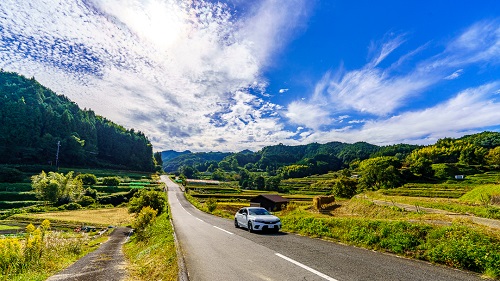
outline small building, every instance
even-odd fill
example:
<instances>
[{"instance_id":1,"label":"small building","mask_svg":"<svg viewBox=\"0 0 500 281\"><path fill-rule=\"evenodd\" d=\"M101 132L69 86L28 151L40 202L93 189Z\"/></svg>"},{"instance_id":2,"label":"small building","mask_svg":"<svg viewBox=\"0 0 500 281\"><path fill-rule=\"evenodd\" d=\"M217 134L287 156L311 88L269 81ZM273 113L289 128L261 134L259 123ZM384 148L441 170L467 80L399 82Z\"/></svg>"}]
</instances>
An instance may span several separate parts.
<instances>
[{"instance_id":1,"label":"small building","mask_svg":"<svg viewBox=\"0 0 500 281\"><path fill-rule=\"evenodd\" d=\"M255 206L262 207L268 210L269 211L279 211L283 209L289 203L289 199L287 199L279 195L273 194L263 194L251 199L250 202L251 206Z\"/></svg>"},{"instance_id":2,"label":"small building","mask_svg":"<svg viewBox=\"0 0 500 281\"><path fill-rule=\"evenodd\" d=\"M465 179L465 175L455 175L455 179L460 180L461 180Z\"/></svg>"}]
</instances>

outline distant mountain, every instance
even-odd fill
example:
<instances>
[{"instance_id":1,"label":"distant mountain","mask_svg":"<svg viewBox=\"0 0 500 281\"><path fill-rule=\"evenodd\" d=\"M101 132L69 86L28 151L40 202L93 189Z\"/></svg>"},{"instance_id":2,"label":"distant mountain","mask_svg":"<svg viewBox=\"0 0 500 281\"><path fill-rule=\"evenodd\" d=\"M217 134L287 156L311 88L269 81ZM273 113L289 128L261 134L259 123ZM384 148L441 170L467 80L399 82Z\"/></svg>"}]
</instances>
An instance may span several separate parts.
<instances>
[{"instance_id":1,"label":"distant mountain","mask_svg":"<svg viewBox=\"0 0 500 281\"><path fill-rule=\"evenodd\" d=\"M166 162L181 155L189 154L193 152L186 150L182 152L178 152L173 150L168 150L166 151L162 151L161 153L161 157L163 162Z\"/></svg>"},{"instance_id":2,"label":"distant mountain","mask_svg":"<svg viewBox=\"0 0 500 281\"><path fill-rule=\"evenodd\" d=\"M180 154L176 157L166 160L162 158L163 162L163 170L166 172L176 172L180 167L185 166L192 166L194 167L198 165L203 165L209 162L218 162L222 160L226 157L234 153L212 152L202 152L194 153L183 151L185 152L176 152ZM174 153L169 154L173 155Z\"/></svg>"},{"instance_id":3,"label":"distant mountain","mask_svg":"<svg viewBox=\"0 0 500 281\"><path fill-rule=\"evenodd\" d=\"M274 171L284 166L296 164L311 165L318 167L318 172L341 169L348 166L354 159L363 160L375 156L395 156L401 159L420 146L402 144L387 146L378 146L363 142L359 142L351 144L338 142L330 142L325 144L313 143L307 145L289 146L281 144L264 147L259 152L254 152L247 150L235 153L223 153L219 152L199 153L187 153L169 159L163 158L163 167L166 172L174 172L183 166L191 166L196 168L202 172L208 169L209 166L215 162L215 166L225 169L231 166L233 170L235 164L239 167L247 167L250 169L264 171L270 170ZM169 155L181 154L179 152L175 152L167 151Z\"/></svg>"},{"instance_id":4,"label":"distant mountain","mask_svg":"<svg viewBox=\"0 0 500 281\"><path fill-rule=\"evenodd\" d=\"M152 145L143 133L126 129L89 110L81 110L78 105L64 96L55 93L37 82L34 78L28 79L16 73L5 72L0 70L0 156L0 164L23 164L56 165L56 159L61 166L104 167L135 170L152 171L154 167Z\"/></svg>"}]
</instances>

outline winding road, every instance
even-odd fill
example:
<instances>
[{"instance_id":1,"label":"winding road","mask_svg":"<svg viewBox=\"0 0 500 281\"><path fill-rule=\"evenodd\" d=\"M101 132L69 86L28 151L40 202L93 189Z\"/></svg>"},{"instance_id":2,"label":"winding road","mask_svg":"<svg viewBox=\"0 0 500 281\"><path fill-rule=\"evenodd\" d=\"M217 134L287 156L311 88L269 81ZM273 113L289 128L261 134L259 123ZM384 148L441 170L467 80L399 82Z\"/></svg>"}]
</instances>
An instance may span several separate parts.
<instances>
[{"instance_id":1,"label":"winding road","mask_svg":"<svg viewBox=\"0 0 500 281\"><path fill-rule=\"evenodd\" d=\"M232 221L213 216L199 211L187 201L179 187L166 176L162 176L162 180L166 183L174 226L186 267L189 280L253 280L328 280L332 281L369 280L482 280L477 274L456 270L419 261L406 259L391 255L339 244L318 239L314 239L286 233L272 234L252 234L243 229L236 229Z\"/></svg>"}]
</instances>

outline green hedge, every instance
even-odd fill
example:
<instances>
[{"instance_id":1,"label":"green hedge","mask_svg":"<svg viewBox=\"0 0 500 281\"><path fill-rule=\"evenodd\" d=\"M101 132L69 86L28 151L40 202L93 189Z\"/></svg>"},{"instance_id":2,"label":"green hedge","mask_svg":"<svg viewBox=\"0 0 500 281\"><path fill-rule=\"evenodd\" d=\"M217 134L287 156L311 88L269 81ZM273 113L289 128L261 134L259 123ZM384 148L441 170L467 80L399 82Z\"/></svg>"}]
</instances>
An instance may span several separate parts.
<instances>
[{"instance_id":1,"label":"green hedge","mask_svg":"<svg viewBox=\"0 0 500 281\"><path fill-rule=\"evenodd\" d=\"M19 192L28 191L32 191L32 188L31 183L0 183L0 191Z\"/></svg>"},{"instance_id":2,"label":"green hedge","mask_svg":"<svg viewBox=\"0 0 500 281\"><path fill-rule=\"evenodd\" d=\"M0 209L7 209L20 208L35 205L41 203L38 201L0 201Z\"/></svg>"},{"instance_id":3,"label":"green hedge","mask_svg":"<svg viewBox=\"0 0 500 281\"><path fill-rule=\"evenodd\" d=\"M6 192L0 191L0 201L35 201L37 200L36 195L34 192Z\"/></svg>"}]
</instances>

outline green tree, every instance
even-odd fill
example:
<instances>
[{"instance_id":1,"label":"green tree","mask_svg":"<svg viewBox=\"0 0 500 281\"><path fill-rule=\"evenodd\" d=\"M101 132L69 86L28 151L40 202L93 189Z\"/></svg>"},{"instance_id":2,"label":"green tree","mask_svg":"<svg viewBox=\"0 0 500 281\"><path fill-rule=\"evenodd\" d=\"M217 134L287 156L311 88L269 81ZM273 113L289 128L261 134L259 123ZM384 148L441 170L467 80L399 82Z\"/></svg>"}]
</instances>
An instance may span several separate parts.
<instances>
[{"instance_id":1,"label":"green tree","mask_svg":"<svg viewBox=\"0 0 500 281\"><path fill-rule=\"evenodd\" d=\"M347 177L343 176L336 180L334 185L332 189L332 194L343 198L352 198L357 192L357 185L358 183L356 179L354 179Z\"/></svg>"},{"instance_id":2,"label":"green tree","mask_svg":"<svg viewBox=\"0 0 500 281\"><path fill-rule=\"evenodd\" d=\"M165 209L167 201L167 198L164 192L143 189L134 194L129 203L129 213L138 213L145 207L150 207L155 210L156 210L158 215L162 214Z\"/></svg>"},{"instance_id":3,"label":"green tree","mask_svg":"<svg viewBox=\"0 0 500 281\"><path fill-rule=\"evenodd\" d=\"M277 176L270 176L272 177L267 177L265 180L265 189L267 190L278 191L281 180L281 177Z\"/></svg>"},{"instance_id":4,"label":"green tree","mask_svg":"<svg viewBox=\"0 0 500 281\"><path fill-rule=\"evenodd\" d=\"M401 165L400 161L395 157L384 156L382 157L377 157L364 160L360 163L359 168L360 174L359 185L361 189L368 190L377 190L383 188L385 189L390 188L394 188L399 185L401 181L401 177L400 173L398 169Z\"/></svg>"},{"instance_id":5,"label":"green tree","mask_svg":"<svg viewBox=\"0 0 500 281\"><path fill-rule=\"evenodd\" d=\"M487 163L491 165L500 165L500 146L498 146L494 148L489 150L489 151L485 158L486 158Z\"/></svg>"},{"instance_id":6,"label":"green tree","mask_svg":"<svg viewBox=\"0 0 500 281\"><path fill-rule=\"evenodd\" d=\"M253 182L256 189L261 190L265 189L265 178L261 176L257 176L254 180Z\"/></svg>"},{"instance_id":7,"label":"green tree","mask_svg":"<svg viewBox=\"0 0 500 281\"><path fill-rule=\"evenodd\" d=\"M46 174L43 170L41 173L32 177L32 187L39 199L53 203L68 203L78 199L83 194L83 185L81 180L73 177L73 172L70 172L65 175L61 173L53 172Z\"/></svg>"}]
</instances>

